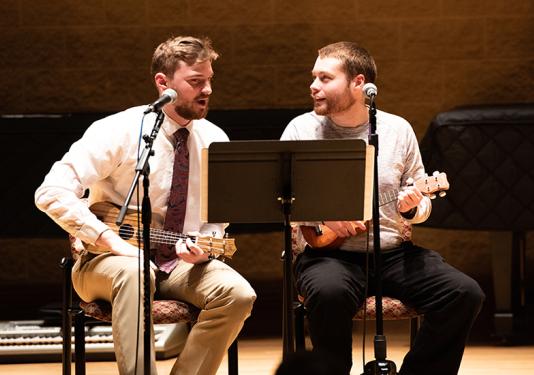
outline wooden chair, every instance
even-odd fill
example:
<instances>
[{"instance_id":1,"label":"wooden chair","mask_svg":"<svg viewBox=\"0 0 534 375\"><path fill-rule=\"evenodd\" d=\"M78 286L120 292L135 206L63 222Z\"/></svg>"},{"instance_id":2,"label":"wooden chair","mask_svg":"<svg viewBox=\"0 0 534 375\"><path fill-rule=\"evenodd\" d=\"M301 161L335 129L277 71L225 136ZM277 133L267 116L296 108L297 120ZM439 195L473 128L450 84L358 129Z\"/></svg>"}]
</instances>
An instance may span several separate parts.
<instances>
[{"instance_id":1,"label":"wooden chair","mask_svg":"<svg viewBox=\"0 0 534 375\"><path fill-rule=\"evenodd\" d=\"M395 320L410 319L410 347L412 347L419 327L421 315L412 308L405 305L400 301L394 298L384 296L382 302L383 320ZM296 350L305 350L304 318L306 313L303 302L303 298L299 296L299 302L295 308L295 330ZM367 320L375 320L376 314L375 297L371 296L366 299L366 306L361 308L354 317L353 320Z\"/></svg>"},{"instance_id":2,"label":"wooden chair","mask_svg":"<svg viewBox=\"0 0 534 375\"><path fill-rule=\"evenodd\" d=\"M71 375L72 349L72 326L74 320L74 351L75 375L85 375L85 324L88 317L107 322L111 322L111 303L104 301L82 302L77 306L73 306L73 293L71 273L74 262L72 254L62 259L61 264L63 271L63 288L62 325L63 346L62 353L62 375ZM183 322L193 325L198 317L199 309L185 302L173 300L154 300L152 307L153 324L164 323L178 323ZM228 349L228 375L238 375L238 345L236 339Z\"/></svg>"}]
</instances>

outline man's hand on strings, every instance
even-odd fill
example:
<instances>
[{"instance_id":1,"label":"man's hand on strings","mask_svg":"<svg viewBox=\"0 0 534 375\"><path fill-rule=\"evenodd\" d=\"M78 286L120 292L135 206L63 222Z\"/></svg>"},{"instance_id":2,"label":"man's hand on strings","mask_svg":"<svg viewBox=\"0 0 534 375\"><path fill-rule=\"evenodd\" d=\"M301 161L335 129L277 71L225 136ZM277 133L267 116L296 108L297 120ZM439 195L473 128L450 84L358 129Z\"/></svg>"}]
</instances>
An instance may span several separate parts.
<instances>
[{"instance_id":1,"label":"man's hand on strings","mask_svg":"<svg viewBox=\"0 0 534 375\"><path fill-rule=\"evenodd\" d=\"M399 212L404 213L409 211L418 206L423 198L423 194L414 186L408 186L400 191L398 195L398 200L397 205Z\"/></svg>"},{"instance_id":2,"label":"man's hand on strings","mask_svg":"<svg viewBox=\"0 0 534 375\"><path fill-rule=\"evenodd\" d=\"M137 257L144 252L141 252L137 247L132 245L121 238L120 236L110 229L103 231L95 243L95 245L101 248L105 249L109 249L112 254L117 255L135 257Z\"/></svg>"},{"instance_id":3,"label":"man's hand on strings","mask_svg":"<svg viewBox=\"0 0 534 375\"><path fill-rule=\"evenodd\" d=\"M358 234L367 231L367 228L364 222L360 221L327 221L323 223L330 229L339 237L343 238L357 235Z\"/></svg>"},{"instance_id":4,"label":"man's hand on strings","mask_svg":"<svg viewBox=\"0 0 534 375\"><path fill-rule=\"evenodd\" d=\"M176 244L176 252L177 256L183 260L188 263L197 264L205 262L209 260L208 254L203 251L199 246L195 245L191 239L187 238L185 241L180 238Z\"/></svg>"},{"instance_id":5,"label":"man's hand on strings","mask_svg":"<svg viewBox=\"0 0 534 375\"><path fill-rule=\"evenodd\" d=\"M144 257L144 252L131 244L124 240L113 231L111 230L103 231L95 243L95 245L101 248L109 249L113 255L135 257ZM151 270L157 271L158 267L151 261L149 262Z\"/></svg>"}]
</instances>

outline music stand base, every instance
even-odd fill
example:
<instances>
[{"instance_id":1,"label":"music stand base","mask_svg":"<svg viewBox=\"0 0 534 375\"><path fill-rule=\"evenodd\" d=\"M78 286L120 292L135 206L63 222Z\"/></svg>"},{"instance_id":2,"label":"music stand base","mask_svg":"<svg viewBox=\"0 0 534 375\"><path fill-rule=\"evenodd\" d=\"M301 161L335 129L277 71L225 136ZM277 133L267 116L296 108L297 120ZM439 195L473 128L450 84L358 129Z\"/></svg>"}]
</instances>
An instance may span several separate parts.
<instances>
[{"instance_id":1,"label":"music stand base","mask_svg":"<svg viewBox=\"0 0 534 375\"><path fill-rule=\"evenodd\" d=\"M386 337L383 335L375 335L374 342L375 360L367 363L364 367L364 371L362 375L397 375L396 367L395 363L386 359L387 348L386 341Z\"/></svg>"},{"instance_id":2,"label":"music stand base","mask_svg":"<svg viewBox=\"0 0 534 375\"><path fill-rule=\"evenodd\" d=\"M376 360L369 362L365 365L363 375L397 375L396 367L395 363L391 361L387 360Z\"/></svg>"}]
</instances>

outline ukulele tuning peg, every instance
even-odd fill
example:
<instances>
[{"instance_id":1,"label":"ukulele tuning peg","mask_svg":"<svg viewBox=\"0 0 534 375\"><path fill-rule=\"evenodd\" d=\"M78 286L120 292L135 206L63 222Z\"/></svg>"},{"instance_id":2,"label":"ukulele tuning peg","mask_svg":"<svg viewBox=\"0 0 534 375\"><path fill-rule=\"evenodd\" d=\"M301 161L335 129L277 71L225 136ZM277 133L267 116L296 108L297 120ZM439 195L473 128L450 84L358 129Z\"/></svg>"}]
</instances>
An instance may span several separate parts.
<instances>
[{"instance_id":1,"label":"ukulele tuning peg","mask_svg":"<svg viewBox=\"0 0 534 375\"><path fill-rule=\"evenodd\" d=\"M425 173L424 176L426 178L428 178L428 173Z\"/></svg>"},{"instance_id":2,"label":"ukulele tuning peg","mask_svg":"<svg viewBox=\"0 0 534 375\"><path fill-rule=\"evenodd\" d=\"M439 176L440 173L438 171L434 171L433 174L434 178L435 177Z\"/></svg>"},{"instance_id":3,"label":"ukulele tuning peg","mask_svg":"<svg viewBox=\"0 0 534 375\"><path fill-rule=\"evenodd\" d=\"M446 197L446 192L445 191L441 191L439 194L439 196L443 198L445 195Z\"/></svg>"},{"instance_id":4,"label":"ukulele tuning peg","mask_svg":"<svg viewBox=\"0 0 534 375\"><path fill-rule=\"evenodd\" d=\"M434 194L430 194L429 197L431 199L435 199L436 197L436 195Z\"/></svg>"}]
</instances>

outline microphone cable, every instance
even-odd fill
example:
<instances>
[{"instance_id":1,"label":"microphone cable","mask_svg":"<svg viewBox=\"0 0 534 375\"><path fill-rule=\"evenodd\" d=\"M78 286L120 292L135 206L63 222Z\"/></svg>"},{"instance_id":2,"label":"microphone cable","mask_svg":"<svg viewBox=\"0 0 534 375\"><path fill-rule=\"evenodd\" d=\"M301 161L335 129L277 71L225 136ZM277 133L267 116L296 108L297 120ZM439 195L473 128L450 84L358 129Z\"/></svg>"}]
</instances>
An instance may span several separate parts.
<instances>
[{"instance_id":1,"label":"microphone cable","mask_svg":"<svg viewBox=\"0 0 534 375\"><path fill-rule=\"evenodd\" d=\"M367 308L368 289L369 277L369 264L370 246L369 248L370 240L370 232L372 224L372 221L369 221L369 227L367 231L366 240L366 245L365 268L365 281L363 311L363 317L362 340L362 369L365 370L365 366L366 362L365 358L366 338Z\"/></svg>"}]
</instances>

